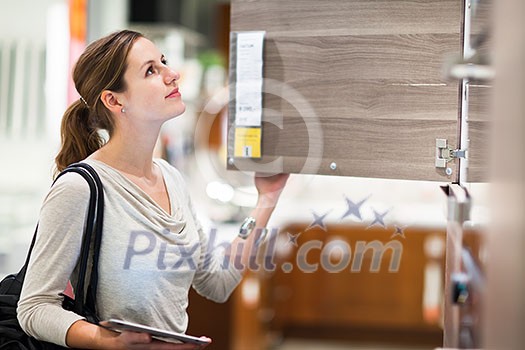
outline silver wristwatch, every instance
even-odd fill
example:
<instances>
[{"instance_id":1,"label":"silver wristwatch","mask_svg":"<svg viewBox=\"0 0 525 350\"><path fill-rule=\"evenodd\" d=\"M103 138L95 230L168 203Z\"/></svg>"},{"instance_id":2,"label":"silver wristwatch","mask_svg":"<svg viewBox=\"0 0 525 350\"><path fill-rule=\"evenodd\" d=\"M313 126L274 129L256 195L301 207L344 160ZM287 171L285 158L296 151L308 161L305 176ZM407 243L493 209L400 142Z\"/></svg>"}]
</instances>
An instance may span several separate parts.
<instances>
[{"instance_id":1,"label":"silver wristwatch","mask_svg":"<svg viewBox=\"0 0 525 350\"><path fill-rule=\"evenodd\" d=\"M248 237L255 227L256 223L256 219L253 217L247 217L243 222L241 225L238 236L243 239L245 239Z\"/></svg>"}]
</instances>

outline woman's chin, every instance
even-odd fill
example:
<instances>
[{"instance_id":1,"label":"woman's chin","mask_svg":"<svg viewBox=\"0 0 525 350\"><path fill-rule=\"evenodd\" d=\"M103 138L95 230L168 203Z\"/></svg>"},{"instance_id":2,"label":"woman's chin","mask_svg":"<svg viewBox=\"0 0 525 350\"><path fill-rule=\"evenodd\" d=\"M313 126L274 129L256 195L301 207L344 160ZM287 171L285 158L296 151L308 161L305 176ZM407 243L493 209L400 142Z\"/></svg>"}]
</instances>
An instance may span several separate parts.
<instances>
[{"instance_id":1,"label":"woman's chin","mask_svg":"<svg viewBox=\"0 0 525 350\"><path fill-rule=\"evenodd\" d=\"M177 117L181 115L185 112L186 108L186 107L182 102L181 105L177 110L173 112L170 119L176 118Z\"/></svg>"}]
</instances>

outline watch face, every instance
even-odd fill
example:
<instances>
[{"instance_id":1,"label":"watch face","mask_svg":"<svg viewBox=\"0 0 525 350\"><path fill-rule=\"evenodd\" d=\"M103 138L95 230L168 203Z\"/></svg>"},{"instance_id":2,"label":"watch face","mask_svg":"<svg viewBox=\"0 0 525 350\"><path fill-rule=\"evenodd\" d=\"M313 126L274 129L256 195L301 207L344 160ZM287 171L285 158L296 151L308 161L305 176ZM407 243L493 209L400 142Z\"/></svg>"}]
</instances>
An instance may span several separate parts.
<instances>
[{"instance_id":1,"label":"watch face","mask_svg":"<svg viewBox=\"0 0 525 350\"><path fill-rule=\"evenodd\" d=\"M239 237L243 238L244 239L249 236L249 235L255 227L256 222L255 218L251 217L249 217L245 219L241 226L239 233Z\"/></svg>"}]
</instances>

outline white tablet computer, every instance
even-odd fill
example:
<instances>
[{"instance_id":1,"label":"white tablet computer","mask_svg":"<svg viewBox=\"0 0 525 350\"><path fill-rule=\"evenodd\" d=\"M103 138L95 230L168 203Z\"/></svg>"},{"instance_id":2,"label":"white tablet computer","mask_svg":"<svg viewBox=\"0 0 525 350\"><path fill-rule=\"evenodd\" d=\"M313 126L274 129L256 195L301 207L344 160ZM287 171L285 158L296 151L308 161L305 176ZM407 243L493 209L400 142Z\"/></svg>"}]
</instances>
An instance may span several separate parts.
<instances>
[{"instance_id":1,"label":"white tablet computer","mask_svg":"<svg viewBox=\"0 0 525 350\"><path fill-rule=\"evenodd\" d=\"M187 343L200 344L209 344L211 341L207 339L203 339L198 337L174 332L151 327L131 322L115 319L110 319L102 323L101 326L112 330L123 331L129 331L145 333L152 335L152 337L158 338L161 340L177 340L181 342Z\"/></svg>"}]
</instances>

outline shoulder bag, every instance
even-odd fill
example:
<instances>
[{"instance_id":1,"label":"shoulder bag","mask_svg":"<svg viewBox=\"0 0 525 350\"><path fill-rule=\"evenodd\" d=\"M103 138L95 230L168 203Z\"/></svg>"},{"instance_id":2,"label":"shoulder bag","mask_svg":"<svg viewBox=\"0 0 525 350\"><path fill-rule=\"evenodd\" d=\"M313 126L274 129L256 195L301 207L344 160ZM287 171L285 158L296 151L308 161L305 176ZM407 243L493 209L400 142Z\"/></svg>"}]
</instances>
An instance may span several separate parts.
<instances>
[{"instance_id":1,"label":"shoulder bag","mask_svg":"<svg viewBox=\"0 0 525 350\"><path fill-rule=\"evenodd\" d=\"M79 261L79 277L74 290L75 298L73 299L65 295L62 305L64 309L72 311L86 318L88 322L98 324L96 305L96 295L98 276L98 263L102 232L104 202L103 187L96 171L86 163L75 163L62 171L57 177L54 182L66 173L75 172L81 175L88 182L90 189L90 195L87 218L84 227L83 238ZM0 350L37 350L66 349L57 345L37 340L27 335L22 329L17 319L16 311L31 253L35 243L38 228L37 224L25 263L18 273L6 276L0 283ZM90 249L92 239L94 244L92 264L88 277L88 265ZM85 290L86 280L88 280L88 286Z\"/></svg>"}]
</instances>

